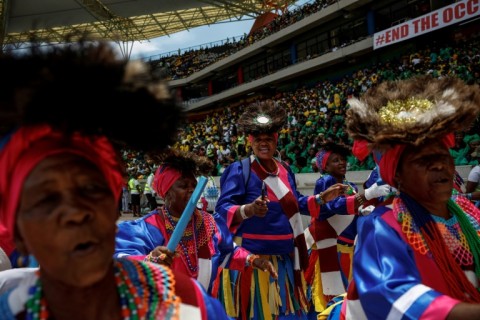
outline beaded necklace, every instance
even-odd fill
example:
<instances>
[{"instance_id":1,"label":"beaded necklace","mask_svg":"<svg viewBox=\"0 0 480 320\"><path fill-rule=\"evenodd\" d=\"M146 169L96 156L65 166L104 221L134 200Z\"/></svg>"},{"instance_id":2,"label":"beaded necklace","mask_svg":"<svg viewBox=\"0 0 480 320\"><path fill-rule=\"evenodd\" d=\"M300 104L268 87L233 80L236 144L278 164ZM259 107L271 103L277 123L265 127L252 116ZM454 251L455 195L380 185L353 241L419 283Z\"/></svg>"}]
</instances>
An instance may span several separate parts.
<instances>
[{"instance_id":1,"label":"beaded necklace","mask_svg":"<svg viewBox=\"0 0 480 320\"><path fill-rule=\"evenodd\" d=\"M209 219L205 217L197 210L195 210L190 222L187 226L181 239L176 249L180 252L181 259L188 268L191 277L197 277L198 273L198 250L207 243L209 242L215 230L215 227L213 219ZM171 236L179 219L174 217L169 213L167 208L163 208L163 213L166 218L165 223L166 230L169 236Z\"/></svg>"},{"instance_id":2,"label":"beaded necklace","mask_svg":"<svg viewBox=\"0 0 480 320\"><path fill-rule=\"evenodd\" d=\"M121 316L124 320L157 319L179 319L179 314L180 298L175 295L173 276L170 269L157 264L150 263L125 259L119 259L114 262L114 273L121 306ZM42 294L42 284L39 276L34 286L30 287L28 299L26 303L26 320L44 320L49 319L49 313L45 297Z\"/></svg>"},{"instance_id":3,"label":"beaded necklace","mask_svg":"<svg viewBox=\"0 0 480 320\"><path fill-rule=\"evenodd\" d=\"M266 170L259 160L258 157L255 156L255 159L259 165L262 170L269 175L278 176L280 170L277 162L275 159L271 159L274 161L276 168L275 172L270 172Z\"/></svg>"},{"instance_id":4,"label":"beaded necklace","mask_svg":"<svg viewBox=\"0 0 480 320\"><path fill-rule=\"evenodd\" d=\"M434 221L444 240L447 247L452 255L459 264L463 266L472 266L474 262L473 256L468 242L463 231L462 230L455 215L448 219L444 219L431 214L431 217ZM399 197L394 200L393 210L395 215L402 226L402 230L409 242L415 250L424 255L428 253L429 251L425 238L424 238L404 202Z\"/></svg>"}]
</instances>

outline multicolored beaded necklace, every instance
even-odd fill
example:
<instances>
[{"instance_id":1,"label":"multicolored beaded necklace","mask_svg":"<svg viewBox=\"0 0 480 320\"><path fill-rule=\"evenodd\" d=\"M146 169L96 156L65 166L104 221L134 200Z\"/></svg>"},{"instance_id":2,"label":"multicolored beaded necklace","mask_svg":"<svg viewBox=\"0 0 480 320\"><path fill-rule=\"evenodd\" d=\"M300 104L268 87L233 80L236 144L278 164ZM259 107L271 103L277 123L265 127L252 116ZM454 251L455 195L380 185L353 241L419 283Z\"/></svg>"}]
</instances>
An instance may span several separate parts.
<instances>
[{"instance_id":1,"label":"multicolored beaded necklace","mask_svg":"<svg viewBox=\"0 0 480 320\"><path fill-rule=\"evenodd\" d=\"M198 273L198 250L203 246L209 242L215 230L215 227L213 219L205 219L199 210L195 210L190 222L187 226L176 250L180 252L181 259L183 260L189 271L191 277L197 277ZM165 227L169 236L171 236L175 227L179 219L173 216L169 213L168 208L162 209L165 218Z\"/></svg>"},{"instance_id":2,"label":"multicolored beaded necklace","mask_svg":"<svg viewBox=\"0 0 480 320\"><path fill-rule=\"evenodd\" d=\"M474 263L474 259L469 244L465 235L461 228L455 215L448 219L444 219L433 215L431 216L434 221L444 240L447 247L454 258L461 266L472 266ZM401 199L398 198L394 200L393 210L395 215L402 226L402 230L409 242L415 250L424 255L428 253L429 251L426 241L420 231L408 209L405 204ZM479 230L477 225L475 230Z\"/></svg>"},{"instance_id":3,"label":"multicolored beaded necklace","mask_svg":"<svg viewBox=\"0 0 480 320\"><path fill-rule=\"evenodd\" d=\"M179 314L180 298L175 295L174 286L174 279L170 269L157 264L150 263L125 259L119 259L114 262L114 270L115 278L120 298L122 319L127 320L152 319L179 319ZM40 277L34 286L29 289L29 297L26 304L26 320L42 320L50 318L45 297L42 294L42 286Z\"/></svg>"}]
</instances>

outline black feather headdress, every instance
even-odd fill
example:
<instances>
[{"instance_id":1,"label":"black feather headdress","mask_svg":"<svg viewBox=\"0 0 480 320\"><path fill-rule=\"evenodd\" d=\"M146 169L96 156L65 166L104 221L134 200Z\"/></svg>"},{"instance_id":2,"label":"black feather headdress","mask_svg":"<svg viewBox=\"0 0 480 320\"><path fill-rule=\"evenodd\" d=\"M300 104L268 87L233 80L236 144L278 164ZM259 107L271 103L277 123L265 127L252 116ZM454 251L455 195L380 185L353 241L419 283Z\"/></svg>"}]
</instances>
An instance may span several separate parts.
<instances>
[{"instance_id":1,"label":"black feather headdress","mask_svg":"<svg viewBox=\"0 0 480 320\"><path fill-rule=\"evenodd\" d=\"M177 127L182 119L182 113L176 102L171 96L165 82L158 78L140 61L128 61L118 58L112 47L105 43L80 41L69 46L46 49L35 48L28 54L15 56L8 54L0 56L0 69L2 73L0 80L0 137L20 125L48 124L66 133L79 132L88 135L104 135L117 145L145 151L161 149L172 143L176 137Z\"/></svg>"},{"instance_id":2,"label":"black feather headdress","mask_svg":"<svg viewBox=\"0 0 480 320\"><path fill-rule=\"evenodd\" d=\"M239 127L247 134L257 135L264 133L276 133L286 124L286 112L282 107L278 106L271 100L259 102L251 104L241 116L238 122Z\"/></svg>"},{"instance_id":3,"label":"black feather headdress","mask_svg":"<svg viewBox=\"0 0 480 320\"><path fill-rule=\"evenodd\" d=\"M205 175L209 175L214 166L212 161L204 156L199 156L194 153L190 152L183 151L178 149L168 148L159 153L149 155L153 160L153 161L161 166L166 166L184 174Z\"/></svg>"},{"instance_id":4,"label":"black feather headdress","mask_svg":"<svg viewBox=\"0 0 480 320\"><path fill-rule=\"evenodd\" d=\"M428 139L441 138L447 134L467 127L476 117L480 109L480 90L478 85L473 86L467 85L460 79L447 77L439 79L428 76L423 76L407 80L384 82L366 92L360 99L354 98L348 100L350 107L346 117L347 130L351 138L365 140L369 143L370 148L378 150L387 149L392 145L403 144L420 145Z\"/></svg>"}]
</instances>

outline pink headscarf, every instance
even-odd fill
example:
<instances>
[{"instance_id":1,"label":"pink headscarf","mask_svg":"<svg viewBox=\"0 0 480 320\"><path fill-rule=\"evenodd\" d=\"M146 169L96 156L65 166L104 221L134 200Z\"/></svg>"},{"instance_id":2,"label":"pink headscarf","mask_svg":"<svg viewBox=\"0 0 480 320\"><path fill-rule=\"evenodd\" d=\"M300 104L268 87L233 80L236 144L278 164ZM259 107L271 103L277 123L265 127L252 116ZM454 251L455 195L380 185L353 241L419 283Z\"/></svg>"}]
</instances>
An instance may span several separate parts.
<instances>
[{"instance_id":1,"label":"pink headscarf","mask_svg":"<svg viewBox=\"0 0 480 320\"><path fill-rule=\"evenodd\" d=\"M90 161L98 167L104 175L113 194L118 202L121 193L123 180L121 167L117 160L116 152L106 137L87 137L77 133L68 138L58 131L54 131L49 125L23 126L10 136L8 141L0 152L0 246L9 256L14 249L13 235L16 215L24 181L32 170L44 159L50 156L63 153L76 154Z\"/></svg>"},{"instance_id":2,"label":"pink headscarf","mask_svg":"<svg viewBox=\"0 0 480 320\"><path fill-rule=\"evenodd\" d=\"M173 184L176 181L182 176L180 172L170 167L166 166L160 166L157 170L154 176L154 180L152 186L154 190L160 197L164 199L166 194Z\"/></svg>"},{"instance_id":3,"label":"pink headscarf","mask_svg":"<svg viewBox=\"0 0 480 320\"><path fill-rule=\"evenodd\" d=\"M406 144L399 144L383 153L381 158L378 163L380 175L382 179L388 184L392 186L396 187L394 179L398 164L401 156L406 147ZM449 133L440 140L446 145L447 148L451 148L455 143L455 139L453 133Z\"/></svg>"}]
</instances>

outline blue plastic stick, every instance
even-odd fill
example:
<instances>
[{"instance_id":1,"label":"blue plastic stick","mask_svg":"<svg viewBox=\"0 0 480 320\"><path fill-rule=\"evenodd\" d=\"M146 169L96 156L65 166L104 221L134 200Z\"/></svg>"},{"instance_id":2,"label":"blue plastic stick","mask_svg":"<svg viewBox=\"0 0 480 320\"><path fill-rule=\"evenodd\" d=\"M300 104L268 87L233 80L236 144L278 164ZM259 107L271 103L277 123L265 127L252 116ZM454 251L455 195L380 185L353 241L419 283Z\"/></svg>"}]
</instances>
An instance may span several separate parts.
<instances>
[{"instance_id":1,"label":"blue plastic stick","mask_svg":"<svg viewBox=\"0 0 480 320\"><path fill-rule=\"evenodd\" d=\"M201 176L194 191L187 204L177 224L167 245L168 250L174 252L183 235L187 225L190 220L199 199L205 187L207 182L207 177Z\"/></svg>"}]
</instances>

